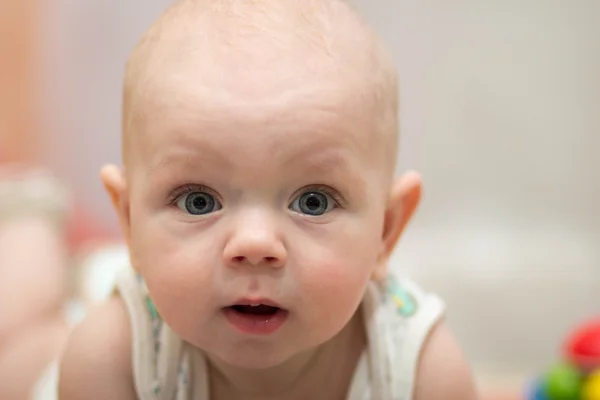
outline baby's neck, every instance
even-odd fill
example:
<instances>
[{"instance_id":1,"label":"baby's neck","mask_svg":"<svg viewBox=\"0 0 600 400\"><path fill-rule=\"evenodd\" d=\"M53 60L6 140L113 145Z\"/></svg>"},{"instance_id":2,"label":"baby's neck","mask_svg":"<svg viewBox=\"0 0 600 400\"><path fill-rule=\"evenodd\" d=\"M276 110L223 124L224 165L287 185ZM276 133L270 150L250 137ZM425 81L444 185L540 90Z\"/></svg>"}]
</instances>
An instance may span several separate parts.
<instances>
[{"instance_id":1,"label":"baby's neck","mask_svg":"<svg viewBox=\"0 0 600 400\"><path fill-rule=\"evenodd\" d=\"M341 332L328 342L311 351L299 355L280 366L265 370L258 370L251 373L221 366L217 369L210 364L210 382L211 400L235 400L239 399L248 400L304 400L309 399L344 400L353 377L356 366L366 344L366 338L361 313L359 311Z\"/></svg>"}]
</instances>

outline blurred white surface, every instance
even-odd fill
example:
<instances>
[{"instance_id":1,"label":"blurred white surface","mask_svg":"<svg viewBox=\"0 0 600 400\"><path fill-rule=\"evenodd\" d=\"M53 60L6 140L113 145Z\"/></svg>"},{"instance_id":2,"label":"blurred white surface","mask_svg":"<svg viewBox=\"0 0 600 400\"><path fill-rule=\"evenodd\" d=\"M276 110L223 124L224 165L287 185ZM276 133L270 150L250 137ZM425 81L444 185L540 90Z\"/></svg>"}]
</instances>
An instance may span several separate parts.
<instances>
[{"instance_id":1,"label":"blurred white surface","mask_svg":"<svg viewBox=\"0 0 600 400\"><path fill-rule=\"evenodd\" d=\"M405 269L426 287L442 294L449 304L449 320L469 355L480 368L535 369L552 360L565 333L584 317L600 313L600 173L600 47L596 41L600 34L600 2L577 0L568 3L554 0L459 1L353 0L388 43L398 63L401 76L402 130L400 170L413 167L423 172L425 183L424 204L393 261L395 267ZM119 122L122 72L126 56L143 30L170 1L164 0L94 1L58 0L46 33L46 65L51 67L43 78L47 101L44 107L48 128L45 159L78 188L87 205L102 218L115 221L96 175L101 163L120 160Z\"/></svg>"}]
</instances>

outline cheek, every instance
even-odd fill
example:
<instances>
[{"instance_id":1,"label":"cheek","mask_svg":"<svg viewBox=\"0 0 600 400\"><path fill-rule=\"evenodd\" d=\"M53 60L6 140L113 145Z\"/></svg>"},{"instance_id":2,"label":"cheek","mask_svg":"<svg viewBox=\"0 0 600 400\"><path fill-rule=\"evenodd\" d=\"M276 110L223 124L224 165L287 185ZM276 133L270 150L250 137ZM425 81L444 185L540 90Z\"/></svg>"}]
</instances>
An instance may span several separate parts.
<instances>
[{"instance_id":1,"label":"cheek","mask_svg":"<svg viewBox=\"0 0 600 400\"><path fill-rule=\"evenodd\" d=\"M374 269L382 245L381 218L364 215L362 216L345 216L331 224L325 225L316 225L305 227L295 232L293 239L289 242L293 249L294 255L302 260L301 264L308 274L324 274L323 278L331 279L351 280L355 277L362 277Z\"/></svg>"},{"instance_id":2,"label":"cheek","mask_svg":"<svg viewBox=\"0 0 600 400\"><path fill-rule=\"evenodd\" d=\"M307 268L303 268L295 276L299 289L299 300L296 308L298 320L302 326L309 327L305 339L310 343L323 343L338 334L354 315L361 301L370 278L370 271L361 260L350 258L350 251L345 254L333 254L310 257L305 260Z\"/></svg>"},{"instance_id":3,"label":"cheek","mask_svg":"<svg viewBox=\"0 0 600 400\"><path fill-rule=\"evenodd\" d=\"M380 238L376 224L370 226L360 221L351 221L328 232L323 231L302 236L296 243L300 245L295 252L298 268L294 268L294 278L297 282L301 291L302 303L306 310L312 310L306 316L312 320L329 321L333 324L345 324L353 314L360 302L375 266L380 245Z\"/></svg>"},{"instance_id":4,"label":"cheek","mask_svg":"<svg viewBox=\"0 0 600 400\"><path fill-rule=\"evenodd\" d=\"M206 240L193 231L191 224L178 231L171 229L160 216L140 216L136 219L132 219L131 257L134 268L142 274L157 308L165 320L174 327L180 326L184 322L176 320L205 312L205 308L212 306L211 300L215 265L215 256L209 253L215 251L214 246L209 246Z\"/></svg>"}]
</instances>

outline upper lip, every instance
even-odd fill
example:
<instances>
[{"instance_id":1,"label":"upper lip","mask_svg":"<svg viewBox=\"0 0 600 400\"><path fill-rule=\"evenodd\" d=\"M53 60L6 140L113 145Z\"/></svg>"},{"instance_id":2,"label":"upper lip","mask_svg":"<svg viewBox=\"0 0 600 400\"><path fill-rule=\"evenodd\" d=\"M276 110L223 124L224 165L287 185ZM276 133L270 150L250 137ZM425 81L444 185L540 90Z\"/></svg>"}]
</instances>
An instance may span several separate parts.
<instances>
[{"instance_id":1,"label":"upper lip","mask_svg":"<svg viewBox=\"0 0 600 400\"><path fill-rule=\"evenodd\" d=\"M265 298L242 298L232 303L231 306L256 306L261 305L279 308L283 308L278 303L272 300Z\"/></svg>"}]
</instances>

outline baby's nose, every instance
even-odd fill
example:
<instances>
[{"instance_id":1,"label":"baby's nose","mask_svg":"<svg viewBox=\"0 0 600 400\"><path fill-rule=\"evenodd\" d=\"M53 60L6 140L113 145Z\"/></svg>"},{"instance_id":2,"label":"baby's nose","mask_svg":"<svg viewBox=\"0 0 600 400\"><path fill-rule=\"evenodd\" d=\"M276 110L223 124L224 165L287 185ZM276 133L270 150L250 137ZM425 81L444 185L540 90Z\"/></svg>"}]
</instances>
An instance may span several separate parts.
<instances>
[{"instance_id":1,"label":"baby's nose","mask_svg":"<svg viewBox=\"0 0 600 400\"><path fill-rule=\"evenodd\" d=\"M234 267L245 265L257 266L262 265L278 268L285 266L287 256L287 252L283 242L278 236L275 229L265 222L253 224L239 227L228 242L224 250L224 261L226 265Z\"/></svg>"}]
</instances>

